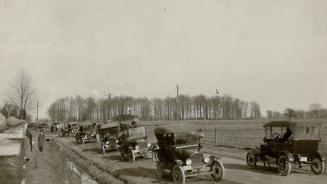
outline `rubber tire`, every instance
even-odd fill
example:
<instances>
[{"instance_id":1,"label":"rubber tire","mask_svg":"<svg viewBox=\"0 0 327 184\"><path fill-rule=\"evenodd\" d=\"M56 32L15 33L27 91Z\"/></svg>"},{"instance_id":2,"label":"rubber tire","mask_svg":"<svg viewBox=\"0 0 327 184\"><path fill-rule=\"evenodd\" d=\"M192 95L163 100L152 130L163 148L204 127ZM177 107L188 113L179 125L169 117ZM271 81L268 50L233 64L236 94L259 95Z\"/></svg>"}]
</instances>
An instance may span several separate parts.
<instances>
[{"instance_id":1,"label":"rubber tire","mask_svg":"<svg viewBox=\"0 0 327 184\"><path fill-rule=\"evenodd\" d=\"M317 175L321 175L324 171L325 169L325 165L324 161L323 161L319 158L314 158L312 161L311 165L310 167L312 172ZM320 167L321 168L317 171L318 170L315 170L314 166L315 168L314 164L318 164L316 165Z\"/></svg>"},{"instance_id":2,"label":"rubber tire","mask_svg":"<svg viewBox=\"0 0 327 184\"><path fill-rule=\"evenodd\" d=\"M254 168L258 165L255 164L257 164L257 160L253 151L252 150L248 152L246 156L246 162L249 168ZM255 160L252 160L253 159ZM253 162L250 162L251 161Z\"/></svg>"},{"instance_id":3,"label":"rubber tire","mask_svg":"<svg viewBox=\"0 0 327 184\"><path fill-rule=\"evenodd\" d=\"M292 167L290 162L289 161L288 157L284 155L282 155L278 158L278 162L277 165L279 173L283 176L286 176L290 174L291 172L291 167ZM281 168L284 167L286 168Z\"/></svg>"},{"instance_id":4,"label":"rubber tire","mask_svg":"<svg viewBox=\"0 0 327 184\"><path fill-rule=\"evenodd\" d=\"M177 184L185 184L186 176L185 178L185 173L182 169L181 166L177 165L174 165L172 171L172 178L174 183ZM178 178L175 176L179 176Z\"/></svg>"},{"instance_id":5,"label":"rubber tire","mask_svg":"<svg viewBox=\"0 0 327 184\"><path fill-rule=\"evenodd\" d=\"M164 171L160 165L160 163L158 162L156 162L156 167L157 171L156 169L156 174L159 179L163 177L164 175Z\"/></svg>"},{"instance_id":6,"label":"rubber tire","mask_svg":"<svg viewBox=\"0 0 327 184\"><path fill-rule=\"evenodd\" d=\"M215 172L215 174L211 174L212 177L214 181L218 182L222 180L223 179L225 174L225 170L223 164L219 161L213 161L213 164L212 162L210 170ZM215 175L219 175L218 177Z\"/></svg>"}]
</instances>

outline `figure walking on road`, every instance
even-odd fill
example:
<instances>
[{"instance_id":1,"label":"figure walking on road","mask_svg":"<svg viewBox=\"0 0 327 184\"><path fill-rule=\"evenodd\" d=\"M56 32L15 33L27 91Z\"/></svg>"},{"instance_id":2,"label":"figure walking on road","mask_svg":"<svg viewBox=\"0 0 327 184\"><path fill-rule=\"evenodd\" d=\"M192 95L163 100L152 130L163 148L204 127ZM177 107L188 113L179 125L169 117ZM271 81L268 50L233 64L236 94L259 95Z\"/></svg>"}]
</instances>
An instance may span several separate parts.
<instances>
[{"instance_id":1,"label":"figure walking on road","mask_svg":"<svg viewBox=\"0 0 327 184\"><path fill-rule=\"evenodd\" d=\"M31 130L29 124L26 129L26 135L29 141L30 149L30 151L31 153L33 148L32 143L33 145L32 140L32 135Z\"/></svg>"},{"instance_id":2,"label":"figure walking on road","mask_svg":"<svg viewBox=\"0 0 327 184\"><path fill-rule=\"evenodd\" d=\"M24 159L28 162L30 160L30 156L33 149L32 134L30 125L27 125L25 135L27 137L27 141L25 138L25 154ZM27 145L29 145L29 149L28 150Z\"/></svg>"},{"instance_id":3,"label":"figure walking on road","mask_svg":"<svg viewBox=\"0 0 327 184\"><path fill-rule=\"evenodd\" d=\"M43 149L45 138L44 130L42 129L38 137L38 147L40 152L43 152Z\"/></svg>"},{"instance_id":4,"label":"figure walking on road","mask_svg":"<svg viewBox=\"0 0 327 184\"><path fill-rule=\"evenodd\" d=\"M38 160L42 158L40 157L42 157L40 153L43 152L45 139L45 134L43 129L42 128L38 136L38 145L39 153L38 151L35 155L35 166L33 167L37 168L39 167L39 163Z\"/></svg>"}]
</instances>

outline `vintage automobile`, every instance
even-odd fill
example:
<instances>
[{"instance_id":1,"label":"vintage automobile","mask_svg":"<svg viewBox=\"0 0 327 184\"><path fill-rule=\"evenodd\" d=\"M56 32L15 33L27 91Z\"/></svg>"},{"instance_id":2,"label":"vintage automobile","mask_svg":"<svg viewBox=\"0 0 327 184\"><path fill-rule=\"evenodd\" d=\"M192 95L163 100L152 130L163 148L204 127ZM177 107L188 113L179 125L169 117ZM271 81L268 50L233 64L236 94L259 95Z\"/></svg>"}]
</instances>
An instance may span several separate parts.
<instances>
[{"instance_id":1,"label":"vintage automobile","mask_svg":"<svg viewBox=\"0 0 327 184\"><path fill-rule=\"evenodd\" d=\"M134 128L129 128L124 130L119 138L119 150L121 155L121 159L124 160L131 161L129 162L134 162L136 158L143 157L147 157L148 149L151 145L150 143L147 143L147 137L145 133L145 128L143 127L132 127Z\"/></svg>"},{"instance_id":2,"label":"vintage automobile","mask_svg":"<svg viewBox=\"0 0 327 184\"><path fill-rule=\"evenodd\" d=\"M277 165L278 170L281 175L285 176L291 174L292 164L298 164L301 169L303 164L310 164L311 169L314 174L322 174L324 171L326 154L318 150L320 140L320 132L321 124L317 123L303 122L277 121L272 121L263 125L266 135L263 140L263 144L256 148L253 148L247 153L246 160L247 165L251 168L255 168L260 160L265 166L273 164Z\"/></svg>"},{"instance_id":3,"label":"vintage automobile","mask_svg":"<svg viewBox=\"0 0 327 184\"><path fill-rule=\"evenodd\" d=\"M70 133L68 129L66 128L68 127L61 127L60 129L59 127L58 133L58 137L66 137L70 136Z\"/></svg>"},{"instance_id":4,"label":"vintage automobile","mask_svg":"<svg viewBox=\"0 0 327 184\"><path fill-rule=\"evenodd\" d=\"M154 131L156 137L158 146L157 157L154 157L154 161L156 161L156 165L157 169L158 177L162 177L166 173L170 173L174 182L177 183L185 183L187 177L191 177L203 175L211 175L214 181L218 182L222 180L225 172L224 167L220 159L211 155L203 153L201 150L202 146L200 142L201 136L196 132L189 133L187 132L176 132L174 129L165 127L157 127Z\"/></svg>"},{"instance_id":5,"label":"vintage automobile","mask_svg":"<svg viewBox=\"0 0 327 184\"><path fill-rule=\"evenodd\" d=\"M96 123L88 122L82 122L78 124L78 130L75 136L76 142L83 144L86 143L92 142L96 142L96 127L95 129Z\"/></svg>"},{"instance_id":6,"label":"vintage automobile","mask_svg":"<svg viewBox=\"0 0 327 184\"><path fill-rule=\"evenodd\" d=\"M110 151L115 150L119 148L118 141L118 136L120 129L120 127L119 123L115 122L110 122L112 123L101 124L98 129L98 133L100 141L101 148L104 154L106 151Z\"/></svg>"}]
</instances>

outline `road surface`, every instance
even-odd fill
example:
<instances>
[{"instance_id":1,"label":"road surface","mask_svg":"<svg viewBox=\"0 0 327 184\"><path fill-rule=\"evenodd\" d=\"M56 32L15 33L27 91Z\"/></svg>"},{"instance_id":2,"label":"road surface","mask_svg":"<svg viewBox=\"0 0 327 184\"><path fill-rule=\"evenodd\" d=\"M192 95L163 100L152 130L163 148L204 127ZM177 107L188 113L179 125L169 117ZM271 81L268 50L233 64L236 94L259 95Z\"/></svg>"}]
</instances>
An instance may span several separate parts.
<instances>
[{"instance_id":1,"label":"road surface","mask_svg":"<svg viewBox=\"0 0 327 184\"><path fill-rule=\"evenodd\" d=\"M118 151L113 151L103 155L98 144L96 143L80 144L76 144L73 138L58 138L57 140L61 145L69 147L75 152L94 163L98 167L104 171L110 173L116 177L127 183L153 184L154 183L172 183L171 178L167 176L161 179L156 178L156 174L155 163L150 159L140 159L135 161L134 163L124 162L120 160L120 155ZM265 168L261 166L255 169L249 169L246 165L244 160L226 157L222 157L222 160L225 167L225 177L221 184L279 184L283 183L294 184L326 184L327 179L327 175L313 175L310 171L308 167L300 169L295 167L291 175L285 177L279 175L276 168ZM187 180L187 183L196 184L214 183L209 176L203 176L201 177L195 177ZM216 156L220 156L218 152ZM216 150L210 150L214 152Z\"/></svg>"}]
</instances>

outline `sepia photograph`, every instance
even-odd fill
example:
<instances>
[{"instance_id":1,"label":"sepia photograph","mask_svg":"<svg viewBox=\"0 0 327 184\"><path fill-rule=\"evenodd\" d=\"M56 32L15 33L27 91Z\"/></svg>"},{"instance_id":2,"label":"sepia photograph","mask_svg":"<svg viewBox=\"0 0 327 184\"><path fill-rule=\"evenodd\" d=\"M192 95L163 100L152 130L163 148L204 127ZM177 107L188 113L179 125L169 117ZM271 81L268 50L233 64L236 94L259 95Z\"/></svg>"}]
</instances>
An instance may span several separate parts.
<instances>
[{"instance_id":1,"label":"sepia photograph","mask_svg":"<svg viewBox=\"0 0 327 184\"><path fill-rule=\"evenodd\" d=\"M0 0L0 184L219 184L326 184L327 178L326 164L327 160L327 84L325 80L327 75L327 1L322 0L120 0Z\"/></svg>"}]
</instances>

